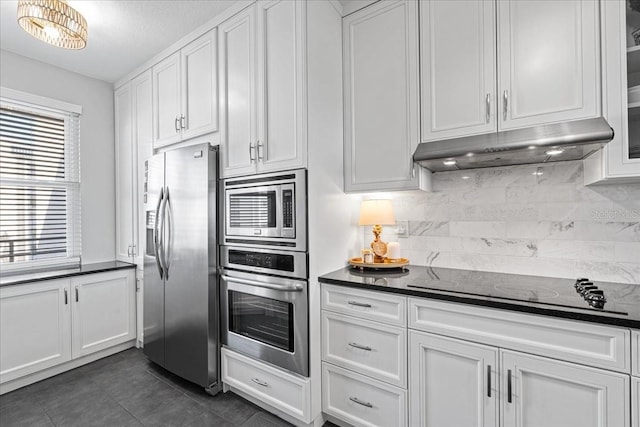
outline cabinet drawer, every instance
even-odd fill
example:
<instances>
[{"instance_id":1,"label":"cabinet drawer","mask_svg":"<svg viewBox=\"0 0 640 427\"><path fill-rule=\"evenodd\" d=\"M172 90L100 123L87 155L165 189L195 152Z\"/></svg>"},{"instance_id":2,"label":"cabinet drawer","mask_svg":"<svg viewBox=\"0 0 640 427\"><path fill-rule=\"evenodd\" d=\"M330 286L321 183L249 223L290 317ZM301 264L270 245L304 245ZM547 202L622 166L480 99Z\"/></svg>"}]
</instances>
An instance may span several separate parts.
<instances>
[{"instance_id":1,"label":"cabinet drawer","mask_svg":"<svg viewBox=\"0 0 640 427\"><path fill-rule=\"evenodd\" d=\"M632 339L632 375L640 377L640 331L634 330L631 335Z\"/></svg>"},{"instance_id":2,"label":"cabinet drawer","mask_svg":"<svg viewBox=\"0 0 640 427\"><path fill-rule=\"evenodd\" d=\"M222 381L226 384L246 393L296 418L306 422L309 415L310 399L309 380L298 377L224 348L220 351L222 355Z\"/></svg>"},{"instance_id":3,"label":"cabinet drawer","mask_svg":"<svg viewBox=\"0 0 640 427\"><path fill-rule=\"evenodd\" d=\"M338 418L355 426L407 426L406 409L406 391L338 367L323 362L322 385L323 395L322 403L324 412Z\"/></svg>"},{"instance_id":4,"label":"cabinet drawer","mask_svg":"<svg viewBox=\"0 0 640 427\"><path fill-rule=\"evenodd\" d=\"M412 328L516 350L626 373L630 373L630 330L588 323L527 314L516 313L504 310L483 308L467 305L420 299L409 298L409 327Z\"/></svg>"},{"instance_id":5,"label":"cabinet drawer","mask_svg":"<svg viewBox=\"0 0 640 427\"><path fill-rule=\"evenodd\" d=\"M322 336L323 360L373 377L400 387L406 388L406 361L407 333L405 328L391 326L329 312L323 310L322 317Z\"/></svg>"},{"instance_id":6,"label":"cabinet drawer","mask_svg":"<svg viewBox=\"0 0 640 427\"><path fill-rule=\"evenodd\" d=\"M362 318L400 326L406 326L406 297L397 296L393 294L322 284L322 309L347 314Z\"/></svg>"}]
</instances>

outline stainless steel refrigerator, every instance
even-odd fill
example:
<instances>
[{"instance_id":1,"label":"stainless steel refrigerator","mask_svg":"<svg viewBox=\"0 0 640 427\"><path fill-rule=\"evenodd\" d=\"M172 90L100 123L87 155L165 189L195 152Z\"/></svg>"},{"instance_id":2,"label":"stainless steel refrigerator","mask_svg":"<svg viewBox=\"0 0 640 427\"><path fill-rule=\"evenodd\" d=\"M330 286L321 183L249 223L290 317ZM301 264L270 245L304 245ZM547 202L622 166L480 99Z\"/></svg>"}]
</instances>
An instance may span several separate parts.
<instances>
[{"instance_id":1,"label":"stainless steel refrigerator","mask_svg":"<svg viewBox=\"0 0 640 427\"><path fill-rule=\"evenodd\" d=\"M220 390L219 369L219 300L217 266L218 194L218 149L206 143L156 154L145 163L146 184L144 196L145 205L146 241L144 261L144 352L150 360L179 376L204 387L212 394Z\"/></svg>"}]
</instances>

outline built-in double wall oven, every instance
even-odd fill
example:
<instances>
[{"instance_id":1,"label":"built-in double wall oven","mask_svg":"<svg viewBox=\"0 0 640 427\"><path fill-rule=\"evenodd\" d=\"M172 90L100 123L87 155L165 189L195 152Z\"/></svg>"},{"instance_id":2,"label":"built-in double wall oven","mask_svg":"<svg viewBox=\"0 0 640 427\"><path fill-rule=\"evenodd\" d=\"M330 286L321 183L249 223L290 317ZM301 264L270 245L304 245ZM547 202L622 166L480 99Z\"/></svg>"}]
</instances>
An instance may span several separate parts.
<instances>
[{"instance_id":1,"label":"built-in double wall oven","mask_svg":"<svg viewBox=\"0 0 640 427\"><path fill-rule=\"evenodd\" d=\"M220 250L221 280L222 342L225 347L304 376L308 376L308 260L306 236L306 170L295 171L223 180L224 194L224 244Z\"/></svg>"}]
</instances>

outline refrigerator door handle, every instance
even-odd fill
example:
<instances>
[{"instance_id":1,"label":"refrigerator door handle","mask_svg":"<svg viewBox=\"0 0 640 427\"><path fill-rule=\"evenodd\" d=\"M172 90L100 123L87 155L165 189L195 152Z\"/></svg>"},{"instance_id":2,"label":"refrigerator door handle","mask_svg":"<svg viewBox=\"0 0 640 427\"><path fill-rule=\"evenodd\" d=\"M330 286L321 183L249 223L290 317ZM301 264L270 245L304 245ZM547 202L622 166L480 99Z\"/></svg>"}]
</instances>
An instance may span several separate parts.
<instances>
[{"instance_id":1,"label":"refrigerator door handle","mask_svg":"<svg viewBox=\"0 0 640 427\"><path fill-rule=\"evenodd\" d=\"M169 189L167 186L166 191L166 200L163 211L163 228L165 219L166 219L167 223L167 233L166 246L164 252L164 256L165 276L168 280L169 275L171 255L171 251L173 240L173 222L171 216L172 209L171 208L171 202Z\"/></svg>"},{"instance_id":2,"label":"refrigerator door handle","mask_svg":"<svg viewBox=\"0 0 640 427\"><path fill-rule=\"evenodd\" d=\"M155 212L155 222L153 232L154 254L161 281L164 277L164 273L161 261L159 255L159 250L161 243L161 239L159 231L160 221L159 217L160 213L161 206L164 196L163 190L161 187L160 193Z\"/></svg>"},{"instance_id":3,"label":"refrigerator door handle","mask_svg":"<svg viewBox=\"0 0 640 427\"><path fill-rule=\"evenodd\" d=\"M164 238L165 234L166 208L167 201L169 192L165 191L159 211L161 216L159 227L159 231L160 237L158 245L158 255L163 272L164 279L167 280L168 278L168 273L166 265L165 246L166 239Z\"/></svg>"}]
</instances>

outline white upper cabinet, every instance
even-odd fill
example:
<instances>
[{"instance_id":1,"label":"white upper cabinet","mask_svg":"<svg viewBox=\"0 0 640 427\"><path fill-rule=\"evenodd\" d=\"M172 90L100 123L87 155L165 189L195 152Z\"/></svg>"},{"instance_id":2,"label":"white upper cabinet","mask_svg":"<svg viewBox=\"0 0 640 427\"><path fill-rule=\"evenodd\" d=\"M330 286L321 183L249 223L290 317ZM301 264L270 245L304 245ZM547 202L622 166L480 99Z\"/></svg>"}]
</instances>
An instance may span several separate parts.
<instances>
[{"instance_id":1,"label":"white upper cabinet","mask_svg":"<svg viewBox=\"0 0 640 427\"><path fill-rule=\"evenodd\" d=\"M153 132L154 148L158 148L200 135L218 131L217 35L217 30L213 29L157 64L153 68Z\"/></svg>"},{"instance_id":2,"label":"white upper cabinet","mask_svg":"<svg viewBox=\"0 0 640 427\"><path fill-rule=\"evenodd\" d=\"M255 172L257 134L256 91L256 46L255 33L256 5L246 9L223 23L218 27L220 36L219 40L221 93L221 142L220 146L221 162L221 171L224 176L230 176L248 174Z\"/></svg>"},{"instance_id":3,"label":"white upper cabinet","mask_svg":"<svg viewBox=\"0 0 640 427\"><path fill-rule=\"evenodd\" d=\"M594 117L600 114L600 55L598 2L591 0L548 0L542 1L522 0L498 1L498 34L499 130L508 129Z\"/></svg>"},{"instance_id":4,"label":"white upper cabinet","mask_svg":"<svg viewBox=\"0 0 640 427\"><path fill-rule=\"evenodd\" d=\"M306 167L306 63L305 59L306 35L306 2L288 1L258 1L257 3L219 25L220 36L221 118L221 145L222 173L223 177Z\"/></svg>"},{"instance_id":5,"label":"white upper cabinet","mask_svg":"<svg viewBox=\"0 0 640 427\"><path fill-rule=\"evenodd\" d=\"M133 129L134 125L132 108L133 98L131 86L129 82L116 90L114 100L115 113L116 143L116 253L117 260L133 262L133 250L136 243L135 229L135 200L134 169L135 161Z\"/></svg>"},{"instance_id":6,"label":"white upper cabinet","mask_svg":"<svg viewBox=\"0 0 640 427\"><path fill-rule=\"evenodd\" d=\"M425 0L420 2L422 142L439 140L595 117L601 114L600 31L599 2L591 0L534 0L463 1Z\"/></svg>"},{"instance_id":7,"label":"white upper cabinet","mask_svg":"<svg viewBox=\"0 0 640 427\"><path fill-rule=\"evenodd\" d=\"M632 10L626 1L602 1L600 5L602 28L601 40L602 48L603 115L614 130L614 138L599 152L585 160L585 184L608 182L640 182L640 45L636 45L632 33L640 28L640 12Z\"/></svg>"},{"instance_id":8,"label":"white upper cabinet","mask_svg":"<svg viewBox=\"0 0 640 427\"><path fill-rule=\"evenodd\" d=\"M144 265L143 256L145 249L146 231L144 201L143 195L146 193L144 188L145 178L145 161L153 155L152 136L152 70L148 70L132 80L131 87L133 98L132 109L134 128L134 142L135 162L133 166L133 173L134 179L130 184L133 188L134 197L133 208L134 230L138 231L134 234L134 254L136 258L136 263L140 266Z\"/></svg>"},{"instance_id":9,"label":"white upper cabinet","mask_svg":"<svg viewBox=\"0 0 640 427\"><path fill-rule=\"evenodd\" d=\"M263 172L304 167L306 163L306 83L305 56L306 36L305 1L258 1L258 89L258 113L259 135L256 148L259 169Z\"/></svg>"},{"instance_id":10,"label":"white upper cabinet","mask_svg":"<svg viewBox=\"0 0 640 427\"><path fill-rule=\"evenodd\" d=\"M418 25L418 1L385 1L376 3L348 16L343 19L344 133L344 145L345 191L368 191L413 189L420 188L426 180L413 164L412 156L419 141Z\"/></svg>"},{"instance_id":11,"label":"white upper cabinet","mask_svg":"<svg viewBox=\"0 0 640 427\"><path fill-rule=\"evenodd\" d=\"M461 0L457 1L425 1L420 4L420 42L422 118L422 141L427 141L492 132L496 130L496 38L495 5L493 1Z\"/></svg>"}]
</instances>

